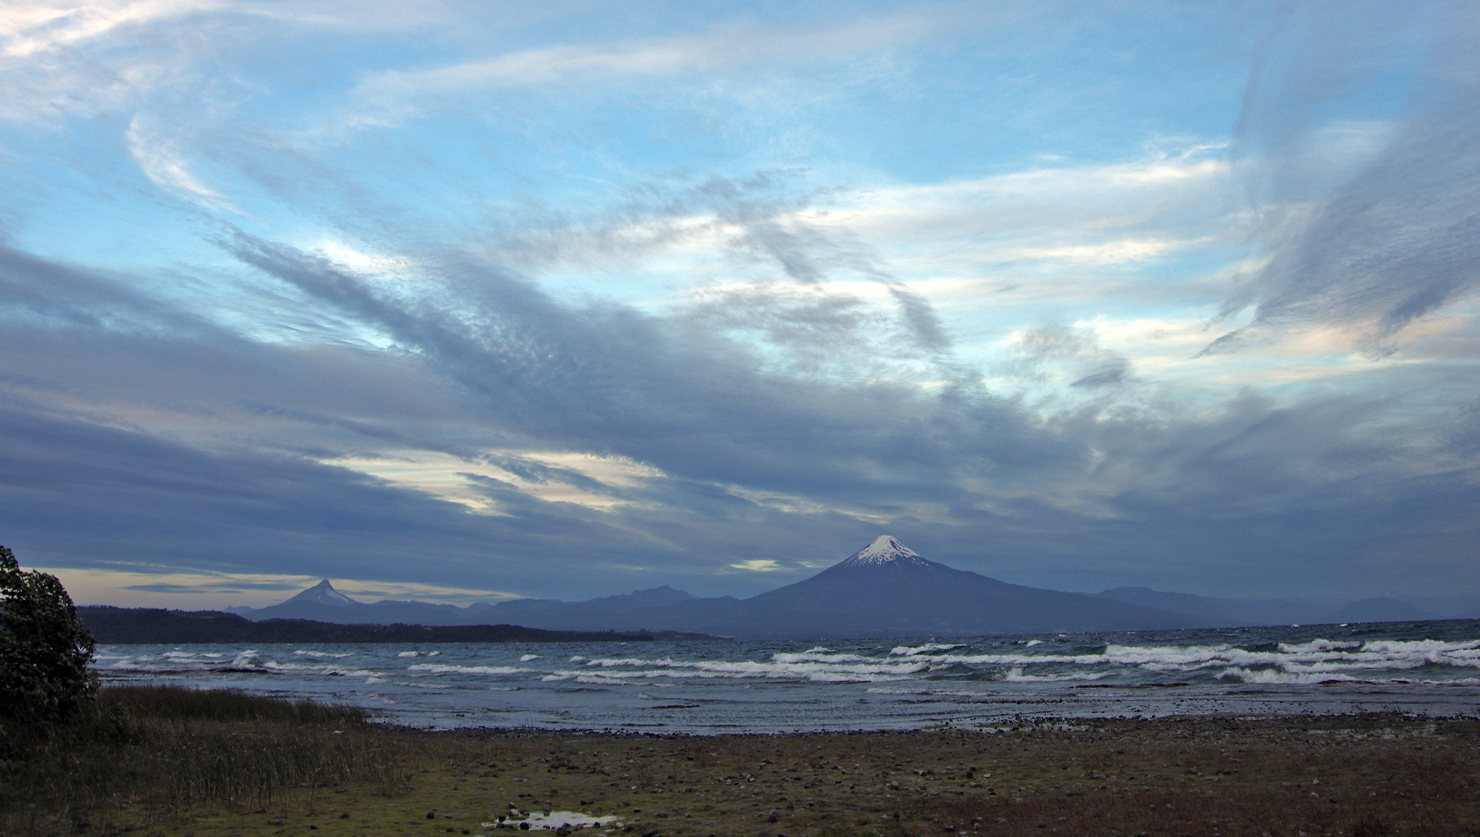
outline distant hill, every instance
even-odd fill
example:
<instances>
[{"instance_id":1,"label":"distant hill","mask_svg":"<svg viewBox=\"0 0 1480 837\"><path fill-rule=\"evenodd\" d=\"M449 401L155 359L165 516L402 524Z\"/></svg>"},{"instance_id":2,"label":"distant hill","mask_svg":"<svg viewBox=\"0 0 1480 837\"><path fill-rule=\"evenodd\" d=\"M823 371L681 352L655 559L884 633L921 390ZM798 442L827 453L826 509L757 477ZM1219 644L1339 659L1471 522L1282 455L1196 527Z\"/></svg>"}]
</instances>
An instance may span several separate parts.
<instances>
[{"instance_id":1,"label":"distant hill","mask_svg":"<svg viewBox=\"0 0 1480 837\"><path fill-rule=\"evenodd\" d=\"M1279 599L1226 599L1157 591L1142 587L1125 587L1101 592L1100 596L1191 615L1201 619L1217 621L1222 626L1354 623L1400 621L1424 621L1449 618L1465 618L1470 615L1462 609L1468 599L1460 597L1440 601L1456 612L1438 612L1390 597L1369 598L1336 608L1315 602L1297 602Z\"/></svg>"},{"instance_id":2,"label":"distant hill","mask_svg":"<svg viewBox=\"0 0 1480 837\"><path fill-rule=\"evenodd\" d=\"M563 629L582 630L599 630L611 628L622 630L638 630L654 625L707 623L718 626L732 626L728 616L737 600L731 597L699 598L665 585L661 587L573 603L549 599L520 599L501 602L490 608L490 615L499 620L542 627L559 626Z\"/></svg>"},{"instance_id":3,"label":"distant hill","mask_svg":"<svg viewBox=\"0 0 1480 837\"><path fill-rule=\"evenodd\" d=\"M427 626L399 624L387 625L349 625L294 619L278 619L253 622L237 615L213 611L181 611L88 606L78 608L79 615L96 640L102 644L281 643L326 644L353 643L464 643L646 641L657 639L710 639L692 634L642 632L555 631L509 625Z\"/></svg>"},{"instance_id":4,"label":"distant hill","mask_svg":"<svg viewBox=\"0 0 1480 837\"><path fill-rule=\"evenodd\" d=\"M1409 621L1425 621L1437 618L1433 613L1396 599L1384 596L1366 599L1350 604L1325 616L1323 622L1336 623L1384 622Z\"/></svg>"},{"instance_id":5,"label":"distant hill","mask_svg":"<svg viewBox=\"0 0 1480 837\"><path fill-rule=\"evenodd\" d=\"M373 603L360 602L334 589L329 580L325 580L279 604L258 609L229 609L245 618L254 621L277 619L299 619L341 624L411 624L439 626L488 624L491 604L475 603L467 607L411 601L384 600Z\"/></svg>"},{"instance_id":6,"label":"distant hill","mask_svg":"<svg viewBox=\"0 0 1480 837\"><path fill-rule=\"evenodd\" d=\"M1224 627L1259 625L1283 625L1320 622L1330 608L1316 604L1278 599L1228 599L1158 591L1143 587L1123 587L1104 591L1098 595L1121 601L1190 615L1202 620L1215 622Z\"/></svg>"}]
</instances>

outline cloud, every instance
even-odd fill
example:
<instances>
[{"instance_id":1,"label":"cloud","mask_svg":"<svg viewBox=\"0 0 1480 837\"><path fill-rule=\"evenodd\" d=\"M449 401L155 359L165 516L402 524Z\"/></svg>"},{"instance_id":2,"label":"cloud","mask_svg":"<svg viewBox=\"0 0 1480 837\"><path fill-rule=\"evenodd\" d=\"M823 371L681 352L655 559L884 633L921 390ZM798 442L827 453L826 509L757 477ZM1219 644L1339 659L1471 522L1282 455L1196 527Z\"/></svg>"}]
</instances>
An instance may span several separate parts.
<instances>
[{"instance_id":1,"label":"cloud","mask_svg":"<svg viewBox=\"0 0 1480 837\"><path fill-rule=\"evenodd\" d=\"M1262 147L1274 153L1266 170L1272 183L1289 182L1267 189L1282 200L1307 209L1287 215L1273 255L1224 306L1225 315L1254 305L1254 320L1248 329L1225 334L1208 347L1209 352L1233 350L1249 338L1311 323L1345 323L1356 327L1363 349L1378 356L1395 350L1410 324L1470 296L1480 280L1475 265L1480 262L1480 211L1474 200L1480 189L1480 81L1473 71L1473 48L1465 37L1433 37L1436 30L1476 33L1476 20L1458 6L1429 5L1417 20L1391 19L1391 27L1373 27L1365 17L1356 36L1346 7L1317 4L1288 19L1272 37L1277 41L1296 41L1278 53L1284 61L1267 61L1251 81L1241 122L1242 148ZM1358 90L1393 81L1394 66L1418 38L1431 53L1430 86L1404 102L1402 119L1364 167L1333 188L1287 176L1308 143L1320 140L1318 112ZM1291 87L1303 95L1279 95Z\"/></svg>"},{"instance_id":2,"label":"cloud","mask_svg":"<svg viewBox=\"0 0 1480 837\"><path fill-rule=\"evenodd\" d=\"M1010 373L1018 377L1042 381L1067 380L1070 388L1096 389L1128 383L1131 375L1131 362L1116 352L1102 348L1093 327L1073 327L1057 324L1022 330L1012 335L1016 352L1015 362L1007 364Z\"/></svg>"},{"instance_id":3,"label":"cloud","mask_svg":"<svg viewBox=\"0 0 1480 837\"><path fill-rule=\"evenodd\" d=\"M1248 394L1189 411L1167 403L1112 402L1036 415L979 387L929 388L883 379L863 381L770 372L721 333L611 304L566 305L485 264L444 257L438 295L407 301L319 256L246 236L230 241L233 253L347 321L366 323L392 336L395 349L303 349L249 342L181 317L165 304L127 296L105 276L11 255L7 298L26 300L56 278L79 310L28 305L47 321L6 320L12 350L1 367L0 456L0 535L38 564L119 570L150 566L236 575L303 572L337 579L473 587L571 598L625 589L638 573L703 594L758 592L810 565L843 558L886 527L932 558L1010 580L1085 589L1177 572L1188 555L1199 555L1197 576L1292 585L1331 573L1337 561L1384 561L1407 536L1431 549L1422 577L1438 577L1476 534L1458 509L1473 494L1475 421L1447 416L1444 400L1407 398L1400 411L1384 398L1356 394L1284 403ZM410 450L443 451L448 469L493 504L486 515L440 499L417 484L392 482L334 463ZM833 339L867 353L878 324L849 305L824 306L814 287L804 285L763 327L823 331L791 342L818 352ZM1060 371L1067 382L1111 372L1092 389L1114 390L1115 360L1087 327L1056 326L1022 334L1024 361ZM1463 371L1382 370L1424 393L1443 393L1463 379ZM538 491L558 483L616 500L605 506L541 497ZM619 458L629 464L609 473L540 451ZM84 314L92 299L125 302L110 319ZM137 325L178 321L194 325L159 335ZM63 338L41 327L51 321L70 324ZM1398 509L1424 509L1407 524Z\"/></svg>"},{"instance_id":4,"label":"cloud","mask_svg":"<svg viewBox=\"0 0 1480 837\"><path fill-rule=\"evenodd\" d=\"M408 309L390 304L366 285L314 258L260 241L241 239L233 251L244 261L373 326L437 363L446 375L481 394L501 423L584 451L610 450L612 430L620 430L624 455L691 478L732 480L737 472L776 481L759 487L779 488L791 481L844 482L846 449L866 437L897 449L903 458L944 456L946 451L923 446L911 427L933 409L970 411L959 416L969 425L988 419L1000 432L1015 427L1026 438L1034 434L1021 419L1001 415L990 397L963 395L964 403L940 402L901 383L839 387L805 382L756 371L734 344L693 334L671 334L662 321L617 308L566 309L530 287L483 266L465 266L473 274L455 282L460 293L453 308L430 303ZM1015 460L1032 441L984 438L977 455L990 458L1005 444ZM757 459L789 437L814 439L814 443L785 453L786 459L765 463Z\"/></svg>"},{"instance_id":5,"label":"cloud","mask_svg":"<svg viewBox=\"0 0 1480 837\"><path fill-rule=\"evenodd\" d=\"M604 84L634 77L693 77L741 67L781 68L868 56L914 42L927 28L927 22L917 16L898 14L841 26L787 30L756 26L726 27L714 33L591 45L571 44L513 51L491 57L417 70L388 70L369 73L350 93L350 98L362 104L363 115L353 121L384 125L410 118L424 109L447 106L473 95L503 88Z\"/></svg>"},{"instance_id":6,"label":"cloud","mask_svg":"<svg viewBox=\"0 0 1480 837\"><path fill-rule=\"evenodd\" d=\"M219 8L226 4L204 0L122 0L122 2L94 2L83 4L72 2L25 2L8 5L0 15L0 51L5 57L36 60L38 54L74 47L80 43L105 37L120 28L137 26Z\"/></svg>"},{"instance_id":7,"label":"cloud","mask_svg":"<svg viewBox=\"0 0 1480 837\"><path fill-rule=\"evenodd\" d=\"M1259 591L1395 577L1449 585L1473 563L1475 287L1474 87L1464 25L1421 69L1363 22L1322 32L1335 7L1292 7L1291 25L1273 35L1232 148L1216 136L1230 119L1216 93L1236 72L1157 30L1156 56L1199 81L1095 87L1104 100L1053 121L1085 73L1033 63L1045 54L1100 71L1147 47L1092 12L1000 34L972 8L871 12L826 9L830 24L762 12L756 23L691 6L662 29L556 5L475 14L451 4L367 14L364 7L234 4L225 10L165 3L26 13L4 75L11 126L0 287L0 539L61 567L160 574L125 586L187 590L170 572L259 580L310 572L378 590L466 587L572 598L667 582L701 594L757 592L844 557L887 530L930 557L1013 581L1084 589L1150 582ZM1195 91L1197 105L1144 106L1140 100ZM1398 26L1400 47L1432 36Z\"/></svg>"},{"instance_id":8,"label":"cloud","mask_svg":"<svg viewBox=\"0 0 1480 837\"><path fill-rule=\"evenodd\" d=\"M163 135L155 121L137 114L130 123L127 135L130 154L149 179L162 188L191 199L239 213L220 193L200 181L181 156L177 147L177 140Z\"/></svg>"},{"instance_id":9,"label":"cloud","mask_svg":"<svg viewBox=\"0 0 1480 837\"><path fill-rule=\"evenodd\" d=\"M728 565L736 569L757 572L771 572L779 570L783 568L774 560L770 559L752 559L741 562Z\"/></svg>"}]
</instances>

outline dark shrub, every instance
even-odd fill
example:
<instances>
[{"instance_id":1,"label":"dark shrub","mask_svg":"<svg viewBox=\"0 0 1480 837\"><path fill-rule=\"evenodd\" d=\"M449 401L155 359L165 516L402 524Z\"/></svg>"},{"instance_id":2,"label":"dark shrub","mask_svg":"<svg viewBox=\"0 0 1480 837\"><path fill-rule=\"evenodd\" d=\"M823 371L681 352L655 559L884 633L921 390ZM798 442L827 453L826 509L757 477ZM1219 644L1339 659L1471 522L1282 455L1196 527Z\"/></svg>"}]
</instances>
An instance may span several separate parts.
<instances>
[{"instance_id":1,"label":"dark shrub","mask_svg":"<svg viewBox=\"0 0 1480 837\"><path fill-rule=\"evenodd\" d=\"M12 551L0 545L0 717L24 721L69 719L95 698L96 682L88 668L94 653L94 639L84 627L66 590L54 576L34 571L22 571Z\"/></svg>"}]
</instances>

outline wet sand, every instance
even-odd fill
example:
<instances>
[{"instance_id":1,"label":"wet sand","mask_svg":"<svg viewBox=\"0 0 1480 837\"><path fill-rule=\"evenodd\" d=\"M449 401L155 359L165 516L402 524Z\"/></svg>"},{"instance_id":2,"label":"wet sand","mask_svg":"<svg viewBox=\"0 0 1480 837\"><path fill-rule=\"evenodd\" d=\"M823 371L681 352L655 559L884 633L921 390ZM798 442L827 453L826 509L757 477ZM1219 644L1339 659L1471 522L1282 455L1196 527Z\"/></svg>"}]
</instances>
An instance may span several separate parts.
<instances>
[{"instance_id":1,"label":"wet sand","mask_svg":"<svg viewBox=\"0 0 1480 837\"><path fill-rule=\"evenodd\" d=\"M266 806L214 806L146 818L144 810L123 811L116 828L170 835L513 835L536 814L529 831L546 834L577 813L602 822L567 831L580 834L721 836L936 835L1308 835L1480 834L1480 721L1418 719L1380 714L1341 717L1207 718L1039 723L993 732L955 730L755 736L680 737L469 730L450 732L385 731L386 736L410 737L406 784L396 788L340 787L300 788Z\"/></svg>"}]
</instances>

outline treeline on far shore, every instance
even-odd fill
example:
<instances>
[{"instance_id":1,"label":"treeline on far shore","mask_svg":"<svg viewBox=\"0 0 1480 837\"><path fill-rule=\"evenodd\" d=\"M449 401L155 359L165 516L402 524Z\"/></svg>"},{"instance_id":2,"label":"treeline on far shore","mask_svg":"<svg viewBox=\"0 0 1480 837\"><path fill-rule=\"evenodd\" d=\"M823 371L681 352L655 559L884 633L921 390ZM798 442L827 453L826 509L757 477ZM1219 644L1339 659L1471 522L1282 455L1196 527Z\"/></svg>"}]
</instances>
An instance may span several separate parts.
<instances>
[{"instance_id":1,"label":"treeline on far shore","mask_svg":"<svg viewBox=\"0 0 1480 837\"><path fill-rule=\"evenodd\" d=\"M623 642L688 639L713 639L704 635L672 632L563 631L545 630L509 625L430 626L414 625L338 624L296 619L275 619L255 622L235 614L213 611L188 611L102 606L77 607L78 615L98 643L107 644L244 643L303 643L324 644L399 643Z\"/></svg>"}]
</instances>

